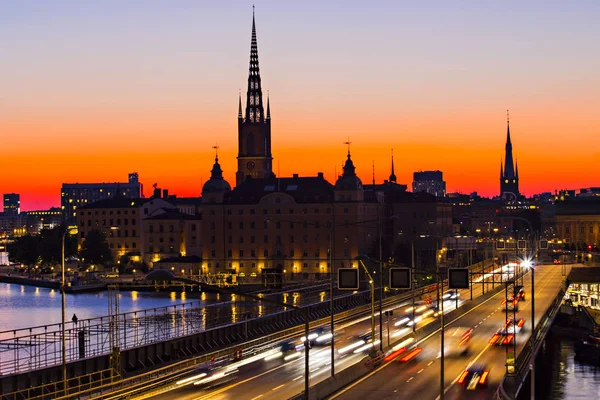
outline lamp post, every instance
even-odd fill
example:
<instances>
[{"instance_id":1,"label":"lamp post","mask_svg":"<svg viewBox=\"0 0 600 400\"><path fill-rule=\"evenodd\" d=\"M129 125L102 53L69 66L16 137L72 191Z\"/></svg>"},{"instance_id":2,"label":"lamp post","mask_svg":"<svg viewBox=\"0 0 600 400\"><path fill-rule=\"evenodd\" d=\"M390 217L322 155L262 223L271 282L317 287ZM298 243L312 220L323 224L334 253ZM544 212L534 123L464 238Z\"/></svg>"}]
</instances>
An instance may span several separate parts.
<instances>
[{"instance_id":1,"label":"lamp post","mask_svg":"<svg viewBox=\"0 0 600 400\"><path fill-rule=\"evenodd\" d=\"M66 315L66 304L65 281L65 243L66 235L78 231L75 229L70 229L66 228L62 236L61 257L61 309L62 319L61 330L62 330L61 334L62 360L62 366L63 388L64 391L67 392L67 368L66 345L66 331L65 327Z\"/></svg>"},{"instance_id":2,"label":"lamp post","mask_svg":"<svg viewBox=\"0 0 600 400\"><path fill-rule=\"evenodd\" d=\"M444 363L445 358L444 351L444 335L445 331L444 312L443 300L441 300L440 313L440 328L441 332L440 359L441 360L440 367L440 394L439 396L440 400L444 400L445 381L444 374L445 370ZM435 272L436 276L438 280L437 284L438 290L438 296L443 290L443 278L439 272ZM358 257L363 267L368 272L367 268L364 264L363 260L367 260L376 262L380 262L383 260L371 260L368 256L362 255ZM418 268L410 268L414 271L426 274L430 274L430 271L422 270ZM392 263L388 263L389 266L398 266Z\"/></svg>"}]
</instances>

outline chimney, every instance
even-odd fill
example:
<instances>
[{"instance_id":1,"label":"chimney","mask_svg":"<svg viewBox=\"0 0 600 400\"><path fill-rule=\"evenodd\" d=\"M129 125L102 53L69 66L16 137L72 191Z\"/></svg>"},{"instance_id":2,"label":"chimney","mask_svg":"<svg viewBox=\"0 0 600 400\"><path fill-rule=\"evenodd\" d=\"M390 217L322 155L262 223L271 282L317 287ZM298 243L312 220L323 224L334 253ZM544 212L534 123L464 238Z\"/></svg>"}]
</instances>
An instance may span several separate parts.
<instances>
[{"instance_id":1,"label":"chimney","mask_svg":"<svg viewBox=\"0 0 600 400\"><path fill-rule=\"evenodd\" d=\"M165 199L168 199L168 189L165 189L161 192L163 193L163 197L161 198Z\"/></svg>"},{"instance_id":2,"label":"chimney","mask_svg":"<svg viewBox=\"0 0 600 400\"><path fill-rule=\"evenodd\" d=\"M160 194L161 190L160 188L155 188L154 190L153 197L156 198L160 198Z\"/></svg>"},{"instance_id":3,"label":"chimney","mask_svg":"<svg viewBox=\"0 0 600 400\"><path fill-rule=\"evenodd\" d=\"M324 176L323 172L318 172L318 176L317 177L321 179L325 178L324 177Z\"/></svg>"},{"instance_id":4,"label":"chimney","mask_svg":"<svg viewBox=\"0 0 600 400\"><path fill-rule=\"evenodd\" d=\"M294 175L293 173L293 178L296 179L300 176L296 173Z\"/></svg>"}]
</instances>

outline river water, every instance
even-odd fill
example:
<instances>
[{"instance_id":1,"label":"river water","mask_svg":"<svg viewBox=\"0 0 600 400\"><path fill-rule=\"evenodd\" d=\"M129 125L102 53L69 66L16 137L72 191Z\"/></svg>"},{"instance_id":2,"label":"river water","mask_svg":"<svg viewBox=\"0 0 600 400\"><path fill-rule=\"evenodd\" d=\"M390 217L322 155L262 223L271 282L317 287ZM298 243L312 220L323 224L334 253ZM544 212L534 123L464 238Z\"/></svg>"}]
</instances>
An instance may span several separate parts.
<instances>
[{"instance_id":1,"label":"river water","mask_svg":"<svg viewBox=\"0 0 600 400\"><path fill-rule=\"evenodd\" d=\"M552 335L546 342L546 362L542 365L537 367L543 367L543 379L538 376L536 383L536 398L553 400L588 399L600 399L600 367L587 364L575 358L575 349L573 340L559 335Z\"/></svg>"}]
</instances>

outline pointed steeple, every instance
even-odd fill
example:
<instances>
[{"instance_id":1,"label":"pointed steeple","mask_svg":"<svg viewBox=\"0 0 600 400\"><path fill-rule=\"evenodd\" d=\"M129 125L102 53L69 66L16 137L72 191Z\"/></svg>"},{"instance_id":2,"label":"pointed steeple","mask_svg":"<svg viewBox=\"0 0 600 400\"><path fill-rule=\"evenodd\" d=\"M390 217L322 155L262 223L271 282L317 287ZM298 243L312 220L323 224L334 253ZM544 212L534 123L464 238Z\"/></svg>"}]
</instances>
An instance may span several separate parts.
<instances>
[{"instance_id":1,"label":"pointed steeple","mask_svg":"<svg viewBox=\"0 0 600 400\"><path fill-rule=\"evenodd\" d=\"M394 169L394 161L393 148L391 151L391 173L389 177L389 181L391 182L396 183L397 179Z\"/></svg>"},{"instance_id":2,"label":"pointed steeple","mask_svg":"<svg viewBox=\"0 0 600 400\"><path fill-rule=\"evenodd\" d=\"M505 148L505 152L504 175L505 179L509 179L510 180L515 178L515 174L513 158L512 151L512 146L510 134L510 127L509 123L508 110L507 111L507 136Z\"/></svg>"},{"instance_id":3,"label":"pointed steeple","mask_svg":"<svg viewBox=\"0 0 600 400\"><path fill-rule=\"evenodd\" d=\"M515 177L518 181L519 178L518 167L518 159L515 163Z\"/></svg>"},{"instance_id":4,"label":"pointed steeple","mask_svg":"<svg viewBox=\"0 0 600 400\"><path fill-rule=\"evenodd\" d=\"M258 49L256 31L255 17L253 8L252 32L249 69L248 86L247 94L246 111L245 117L247 121L254 122L260 122L264 121L262 94L260 72L259 68Z\"/></svg>"},{"instance_id":5,"label":"pointed steeple","mask_svg":"<svg viewBox=\"0 0 600 400\"><path fill-rule=\"evenodd\" d=\"M503 179L504 174L503 171L503 164L501 159L500 172L500 179Z\"/></svg>"},{"instance_id":6,"label":"pointed steeple","mask_svg":"<svg viewBox=\"0 0 600 400\"><path fill-rule=\"evenodd\" d=\"M238 119L243 119L242 108L241 94L241 90L240 89L239 98L238 115Z\"/></svg>"},{"instance_id":7,"label":"pointed steeple","mask_svg":"<svg viewBox=\"0 0 600 400\"><path fill-rule=\"evenodd\" d=\"M228 182L224 180L223 175L223 171L219 163L218 154L218 148L220 148L216 145L212 147L215 149L215 162L211 171L211 177L203 186L202 194L221 192L227 192L231 190L231 188Z\"/></svg>"},{"instance_id":8,"label":"pointed steeple","mask_svg":"<svg viewBox=\"0 0 600 400\"><path fill-rule=\"evenodd\" d=\"M266 119L269 120L271 119L270 110L270 97L268 93L267 102L267 110Z\"/></svg>"}]
</instances>

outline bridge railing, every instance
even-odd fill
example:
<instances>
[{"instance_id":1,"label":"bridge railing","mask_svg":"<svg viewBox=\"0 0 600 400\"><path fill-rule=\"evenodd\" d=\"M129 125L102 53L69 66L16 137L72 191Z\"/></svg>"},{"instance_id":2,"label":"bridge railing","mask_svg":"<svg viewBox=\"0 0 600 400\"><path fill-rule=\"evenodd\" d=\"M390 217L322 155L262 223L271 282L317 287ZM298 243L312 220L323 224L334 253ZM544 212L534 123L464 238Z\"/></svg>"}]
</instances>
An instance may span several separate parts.
<instances>
[{"instance_id":1,"label":"bridge railing","mask_svg":"<svg viewBox=\"0 0 600 400\"><path fill-rule=\"evenodd\" d=\"M97 399L115 399L151 389L155 385L162 385L174 384L175 380L189 373L198 365L210 365L231 362L234 352L242 345L244 357L248 357L263 352L275 343L286 339L297 338L304 334L304 328L301 324L295 327L289 328L232 346L224 346L220 349L213 351L130 377L126 377L115 381L107 379L106 371L99 375L95 373L69 379L66 393L61 381L50 384L38 386L0 395L0 399L4 400L31 399L36 400L82 398L90 397ZM370 314L371 308L370 304L364 304L350 310L340 312L335 315L336 324L342 324L365 313ZM383 307L388 307L412 297L411 293L404 293L386 298L383 302ZM310 323L312 328L325 324L329 321L329 317L316 319ZM434 288L427 286L418 290L416 295L421 296L430 292ZM369 298L367 291L363 297Z\"/></svg>"},{"instance_id":2,"label":"bridge railing","mask_svg":"<svg viewBox=\"0 0 600 400\"><path fill-rule=\"evenodd\" d=\"M504 387L506 380L506 376L504 377L495 394L493 399L502 400L514 399L520 390L529 372L531 359L536 355L543 340L550 329L553 321L560 309L566 290L564 281L556 297L554 299L540 319L529 339L521 349L515 360L516 375L515 379L518 383L514 390L514 393L507 393Z\"/></svg>"}]
</instances>

